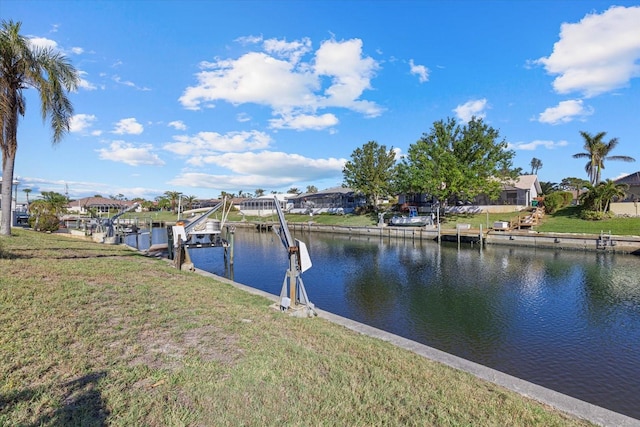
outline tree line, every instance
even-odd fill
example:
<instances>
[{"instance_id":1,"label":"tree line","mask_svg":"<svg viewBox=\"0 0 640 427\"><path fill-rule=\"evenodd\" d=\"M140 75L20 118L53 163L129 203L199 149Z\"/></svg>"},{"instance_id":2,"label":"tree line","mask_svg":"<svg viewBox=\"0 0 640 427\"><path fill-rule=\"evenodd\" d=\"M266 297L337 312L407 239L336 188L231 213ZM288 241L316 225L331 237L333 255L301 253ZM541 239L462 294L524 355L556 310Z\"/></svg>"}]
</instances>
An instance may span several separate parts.
<instances>
[{"instance_id":1,"label":"tree line","mask_svg":"<svg viewBox=\"0 0 640 427\"><path fill-rule=\"evenodd\" d=\"M485 123L479 118L474 117L466 124L461 124L451 118L434 122L429 132L425 132L417 142L410 145L406 153L397 159L395 150L371 141L354 150L343 169L344 185L350 187L366 196L370 208L375 210L381 196L403 194L424 194L432 197L434 202L444 204L470 201L482 194L494 201L498 198L504 184L514 181L523 171L513 166L514 151L509 149L506 140L500 136L498 131ZM590 180L571 177L563 179L560 184L541 182L542 195L546 195L545 203L552 211L571 202L573 197L553 193L576 191L583 208L585 219L599 219L605 216L612 200L624 198L627 187L609 180L602 182L601 175L605 160L630 162L635 161L633 157L609 154L618 144L617 137L605 142L606 131L593 135L581 130L585 152L574 154L574 158L588 158L585 168ZM534 157L531 162L531 174L537 173L542 166L542 161Z\"/></svg>"}]
</instances>

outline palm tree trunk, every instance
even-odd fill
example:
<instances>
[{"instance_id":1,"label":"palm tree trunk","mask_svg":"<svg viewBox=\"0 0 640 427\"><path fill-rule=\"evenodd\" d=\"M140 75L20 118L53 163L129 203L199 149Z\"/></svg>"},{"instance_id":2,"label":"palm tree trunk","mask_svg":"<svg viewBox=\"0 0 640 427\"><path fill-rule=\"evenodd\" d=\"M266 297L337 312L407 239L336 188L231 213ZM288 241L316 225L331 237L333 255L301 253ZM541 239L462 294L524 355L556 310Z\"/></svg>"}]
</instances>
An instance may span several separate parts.
<instances>
[{"instance_id":1,"label":"palm tree trunk","mask_svg":"<svg viewBox=\"0 0 640 427\"><path fill-rule=\"evenodd\" d=\"M13 177L15 160L15 156L3 156L2 175L1 206L0 207L1 211L0 226L0 235L8 236L11 234L12 218L12 199Z\"/></svg>"}]
</instances>

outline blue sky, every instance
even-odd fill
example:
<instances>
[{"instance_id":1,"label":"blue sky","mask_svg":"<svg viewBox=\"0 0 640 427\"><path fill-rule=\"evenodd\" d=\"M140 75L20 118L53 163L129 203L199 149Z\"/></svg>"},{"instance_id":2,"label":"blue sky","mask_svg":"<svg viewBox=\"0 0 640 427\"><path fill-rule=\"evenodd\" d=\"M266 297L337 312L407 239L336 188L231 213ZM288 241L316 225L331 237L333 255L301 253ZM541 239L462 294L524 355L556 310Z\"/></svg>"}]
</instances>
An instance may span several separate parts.
<instances>
[{"instance_id":1,"label":"blue sky","mask_svg":"<svg viewBox=\"0 0 640 427\"><path fill-rule=\"evenodd\" d=\"M158 1L54 1L4 0L0 6L0 17L22 22L22 33L35 44L50 46L65 54L82 74L80 89L70 95L75 110L71 132L57 145L52 147L49 126L41 121L37 92L27 89L27 114L20 123L15 173L21 188L32 188L31 199L41 191L67 192L72 199L94 195L154 198L169 190L204 198L217 198L221 191L252 193L257 189L283 192L294 186L304 191L310 184L322 189L342 184L342 166L356 148L372 140L402 153L438 120L454 117L463 122L475 114L497 129L516 152L514 164L529 173L531 158L541 159L540 181L560 182L565 176L587 178L583 161L571 157L584 149L580 131L602 132L621 141L613 154L635 156L637 163L606 162L602 178L615 178L640 170L640 6L631 2L573 1Z\"/></svg>"}]
</instances>

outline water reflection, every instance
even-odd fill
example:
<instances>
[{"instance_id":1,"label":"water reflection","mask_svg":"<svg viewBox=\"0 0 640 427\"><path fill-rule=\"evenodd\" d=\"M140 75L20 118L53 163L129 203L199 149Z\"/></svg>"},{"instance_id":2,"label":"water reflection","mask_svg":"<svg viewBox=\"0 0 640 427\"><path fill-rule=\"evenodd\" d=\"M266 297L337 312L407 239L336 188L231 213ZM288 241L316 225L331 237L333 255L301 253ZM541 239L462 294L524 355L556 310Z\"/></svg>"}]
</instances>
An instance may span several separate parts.
<instances>
[{"instance_id":1,"label":"water reflection","mask_svg":"<svg viewBox=\"0 0 640 427\"><path fill-rule=\"evenodd\" d=\"M633 417L640 418L640 263L639 257L600 253L494 246L479 248L411 239L391 239L382 237L328 235L308 232L295 235L306 242L313 262L313 268L304 273L305 286L312 302L323 309L371 325ZM213 249L191 254L196 266L274 294L279 294L287 264L286 254L275 234L238 229L236 233L235 264L231 272L220 251Z\"/></svg>"}]
</instances>

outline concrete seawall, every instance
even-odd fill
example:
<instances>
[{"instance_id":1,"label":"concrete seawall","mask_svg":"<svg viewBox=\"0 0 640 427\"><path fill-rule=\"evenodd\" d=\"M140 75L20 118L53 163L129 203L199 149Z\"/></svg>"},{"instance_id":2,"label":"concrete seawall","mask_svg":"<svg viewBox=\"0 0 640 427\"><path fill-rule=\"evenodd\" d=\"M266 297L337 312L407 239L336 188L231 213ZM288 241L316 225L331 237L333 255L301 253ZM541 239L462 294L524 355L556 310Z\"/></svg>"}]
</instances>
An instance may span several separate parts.
<instances>
[{"instance_id":1,"label":"concrete seawall","mask_svg":"<svg viewBox=\"0 0 640 427\"><path fill-rule=\"evenodd\" d=\"M323 225L311 223L288 223L289 228L293 231L308 232L317 232L399 239L408 240L438 240L438 236L443 240L478 243L481 239L485 244L506 245L528 247L573 250L600 251L640 255L640 236L626 236L603 234L560 233L542 233L524 230L504 231L472 229L442 229L439 234L437 228L423 227L398 227L384 226L358 227ZM257 224L245 222L235 222L234 226L256 228Z\"/></svg>"}]
</instances>

